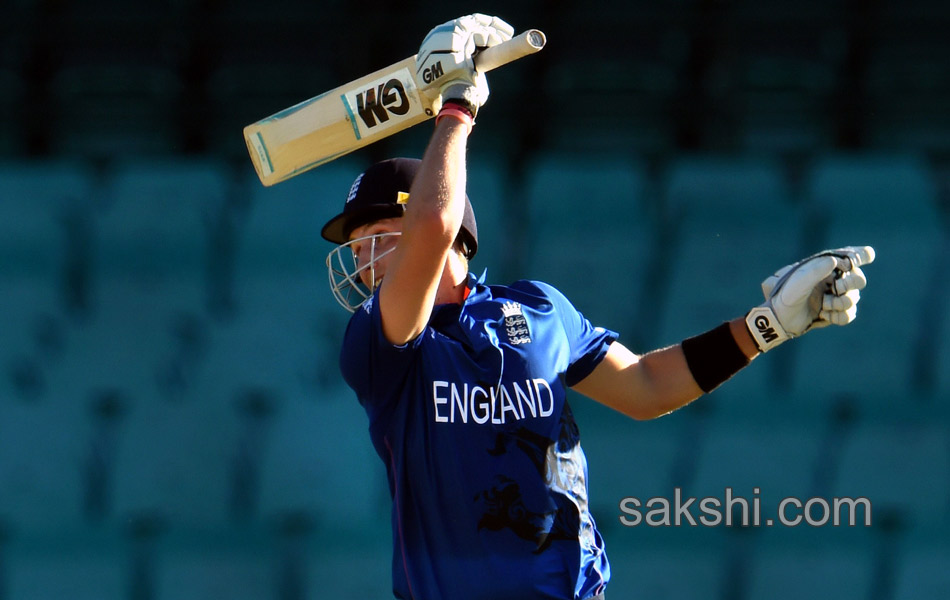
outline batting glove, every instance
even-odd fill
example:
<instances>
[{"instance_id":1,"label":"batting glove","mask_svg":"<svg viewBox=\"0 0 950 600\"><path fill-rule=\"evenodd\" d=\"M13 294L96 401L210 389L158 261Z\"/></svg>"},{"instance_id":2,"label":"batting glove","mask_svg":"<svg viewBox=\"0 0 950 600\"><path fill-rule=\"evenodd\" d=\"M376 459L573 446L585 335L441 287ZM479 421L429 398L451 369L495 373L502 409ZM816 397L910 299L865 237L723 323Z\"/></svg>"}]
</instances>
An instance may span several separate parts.
<instances>
[{"instance_id":1,"label":"batting glove","mask_svg":"<svg viewBox=\"0 0 950 600\"><path fill-rule=\"evenodd\" d=\"M489 95L488 83L483 73L477 73L473 57L479 50L510 40L515 30L507 23L496 17L475 13L445 23L432 29L423 41L416 57L417 80L423 82L420 91L432 104L434 112L438 112L444 102L452 101L466 107L474 116L479 108L486 102Z\"/></svg>"},{"instance_id":2,"label":"batting glove","mask_svg":"<svg viewBox=\"0 0 950 600\"><path fill-rule=\"evenodd\" d=\"M868 282L860 267L873 262L876 253L870 246L842 248L824 251L781 269L761 283L766 302L750 311L746 317L746 324L761 351L765 352L792 338L800 336L810 330L832 324L845 325L855 320L860 291Z\"/></svg>"}]
</instances>

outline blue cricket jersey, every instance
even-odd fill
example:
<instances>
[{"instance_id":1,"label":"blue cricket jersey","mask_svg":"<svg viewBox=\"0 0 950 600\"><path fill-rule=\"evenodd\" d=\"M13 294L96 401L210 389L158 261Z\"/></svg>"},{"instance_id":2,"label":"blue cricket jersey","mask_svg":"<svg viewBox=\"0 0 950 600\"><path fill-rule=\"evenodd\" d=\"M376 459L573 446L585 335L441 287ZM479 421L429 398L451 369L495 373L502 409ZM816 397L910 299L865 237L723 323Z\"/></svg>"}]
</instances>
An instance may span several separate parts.
<instances>
[{"instance_id":1,"label":"blue cricket jersey","mask_svg":"<svg viewBox=\"0 0 950 600\"><path fill-rule=\"evenodd\" d=\"M393 590L397 598L420 600L584 599L603 591L609 578L609 566L601 536L588 509L587 465L565 391L592 372L618 334L593 326L552 286L538 282L519 281L510 286L487 286L469 274L470 293L463 304L437 305L424 332L406 345L394 346L384 338L376 294L357 310L348 324L341 354L341 372L368 414L371 440L387 470L392 501L393 553Z\"/></svg>"}]
</instances>

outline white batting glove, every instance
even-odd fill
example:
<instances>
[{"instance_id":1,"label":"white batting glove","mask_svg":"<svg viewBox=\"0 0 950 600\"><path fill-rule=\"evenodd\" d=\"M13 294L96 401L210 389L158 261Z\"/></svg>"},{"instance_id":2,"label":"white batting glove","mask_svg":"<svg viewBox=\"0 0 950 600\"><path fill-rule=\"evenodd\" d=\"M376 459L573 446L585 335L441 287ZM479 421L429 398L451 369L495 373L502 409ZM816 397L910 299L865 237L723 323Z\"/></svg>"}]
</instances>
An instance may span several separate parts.
<instances>
[{"instance_id":1,"label":"white batting glove","mask_svg":"<svg viewBox=\"0 0 950 600\"><path fill-rule=\"evenodd\" d=\"M750 311L746 317L746 324L761 351L765 352L792 338L797 337L812 329L833 325L846 325L855 319L861 291L868 281L860 267L874 261L875 253L871 246L851 247L824 251L781 269L761 283L766 302Z\"/></svg>"},{"instance_id":2,"label":"white batting glove","mask_svg":"<svg viewBox=\"0 0 950 600\"><path fill-rule=\"evenodd\" d=\"M477 51L510 40L515 30L507 23L496 17L476 13L447 22L432 29L423 41L416 57L416 68L417 80L422 82L420 92L432 103L434 112L438 112L443 102L451 100L464 105L475 115L479 107L485 104L489 95L488 83L483 73L477 73L473 58Z\"/></svg>"}]
</instances>

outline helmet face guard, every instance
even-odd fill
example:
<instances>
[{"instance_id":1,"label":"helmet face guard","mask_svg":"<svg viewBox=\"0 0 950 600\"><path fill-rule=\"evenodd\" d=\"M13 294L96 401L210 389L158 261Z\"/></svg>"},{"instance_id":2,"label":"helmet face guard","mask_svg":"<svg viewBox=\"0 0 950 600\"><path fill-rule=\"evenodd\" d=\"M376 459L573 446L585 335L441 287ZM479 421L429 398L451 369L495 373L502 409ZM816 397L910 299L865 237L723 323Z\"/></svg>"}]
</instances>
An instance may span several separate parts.
<instances>
[{"instance_id":1,"label":"helmet face guard","mask_svg":"<svg viewBox=\"0 0 950 600\"><path fill-rule=\"evenodd\" d=\"M377 254L377 242L385 237L399 236L401 232L385 232L354 239L340 245L330 252L326 260L331 291L338 303L351 313L356 311L364 302L372 296L379 283L376 276L375 267L378 260L395 250L395 245ZM360 266L358 257L353 249L353 244L370 244L369 262ZM373 288L368 287L360 276L367 271Z\"/></svg>"}]
</instances>

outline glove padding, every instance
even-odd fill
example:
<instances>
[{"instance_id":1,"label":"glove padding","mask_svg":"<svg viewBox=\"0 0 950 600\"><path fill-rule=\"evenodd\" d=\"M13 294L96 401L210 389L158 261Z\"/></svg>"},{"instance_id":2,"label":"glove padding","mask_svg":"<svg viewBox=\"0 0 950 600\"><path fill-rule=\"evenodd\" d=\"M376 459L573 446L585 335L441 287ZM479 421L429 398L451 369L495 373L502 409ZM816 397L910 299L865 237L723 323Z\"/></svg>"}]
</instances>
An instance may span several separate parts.
<instances>
[{"instance_id":1,"label":"glove padding","mask_svg":"<svg viewBox=\"0 0 950 600\"><path fill-rule=\"evenodd\" d=\"M781 269L761 283L766 302L750 311L746 317L747 326L761 351L766 352L788 339L800 336L812 329L833 325L846 325L855 319L861 291L868 281L860 267L874 261L875 253L871 246L856 247L852 246L824 251Z\"/></svg>"},{"instance_id":2,"label":"glove padding","mask_svg":"<svg viewBox=\"0 0 950 600\"><path fill-rule=\"evenodd\" d=\"M507 23L496 17L476 13L447 22L432 29L423 41L416 57L416 69L417 81L423 82L419 92L431 102L433 112L438 112L443 102L451 100L465 106L475 115L479 107L487 101L489 90L486 75L477 72L473 58L477 51L510 40L515 30Z\"/></svg>"}]
</instances>

